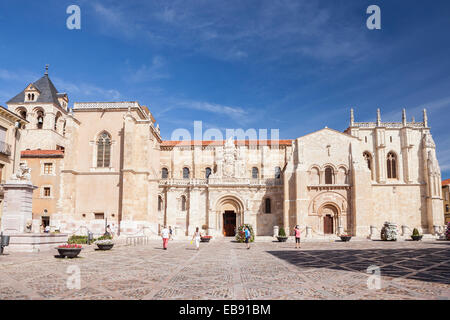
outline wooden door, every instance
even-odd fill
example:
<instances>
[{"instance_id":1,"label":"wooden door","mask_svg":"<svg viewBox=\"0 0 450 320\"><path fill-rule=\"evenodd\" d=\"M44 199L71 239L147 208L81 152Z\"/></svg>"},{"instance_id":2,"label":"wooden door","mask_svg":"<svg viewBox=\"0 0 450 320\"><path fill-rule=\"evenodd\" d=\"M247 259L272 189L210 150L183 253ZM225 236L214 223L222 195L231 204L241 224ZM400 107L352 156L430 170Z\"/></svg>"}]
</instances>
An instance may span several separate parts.
<instances>
[{"instance_id":1,"label":"wooden door","mask_svg":"<svg viewBox=\"0 0 450 320\"><path fill-rule=\"evenodd\" d=\"M233 236L235 235L236 223L236 216L235 212L231 211L226 211L224 214L224 235L227 236Z\"/></svg>"},{"instance_id":2,"label":"wooden door","mask_svg":"<svg viewBox=\"0 0 450 320\"><path fill-rule=\"evenodd\" d=\"M324 234L333 234L333 219L331 215L326 215L324 218Z\"/></svg>"}]
</instances>

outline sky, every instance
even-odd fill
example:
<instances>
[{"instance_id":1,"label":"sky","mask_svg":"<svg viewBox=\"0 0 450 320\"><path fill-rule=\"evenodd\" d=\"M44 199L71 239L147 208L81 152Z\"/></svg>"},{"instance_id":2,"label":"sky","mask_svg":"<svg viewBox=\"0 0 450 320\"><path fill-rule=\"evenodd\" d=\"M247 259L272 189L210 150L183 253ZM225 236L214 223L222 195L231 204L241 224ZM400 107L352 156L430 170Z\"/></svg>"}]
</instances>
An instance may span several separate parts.
<instances>
[{"instance_id":1,"label":"sky","mask_svg":"<svg viewBox=\"0 0 450 320\"><path fill-rule=\"evenodd\" d=\"M377 108L381 109L382 121L401 121L401 110L406 107L408 120L422 121L422 109L427 108L431 131L435 140L443 179L450 178L450 138L447 130L450 111L450 1L358 0L229 0L225 1L205 0L192 1L148 0L137 1L107 0L88 0L84 1L46 0L35 1L1 0L0 5L0 104L5 106L7 101L43 75L45 65L49 64L49 75L58 90L69 94L70 103L86 101L138 101L149 108L160 127L163 139L169 139L176 128L185 128L192 131L194 121L202 121L203 130L210 128L227 129L278 129L280 139L292 139L326 127L342 131L349 126L349 108L354 108L356 121L375 121ZM368 7L374 4L381 8L381 30L369 30L366 25ZM70 15L66 11L70 5L79 5L82 29L67 29L66 21Z\"/></svg>"}]
</instances>

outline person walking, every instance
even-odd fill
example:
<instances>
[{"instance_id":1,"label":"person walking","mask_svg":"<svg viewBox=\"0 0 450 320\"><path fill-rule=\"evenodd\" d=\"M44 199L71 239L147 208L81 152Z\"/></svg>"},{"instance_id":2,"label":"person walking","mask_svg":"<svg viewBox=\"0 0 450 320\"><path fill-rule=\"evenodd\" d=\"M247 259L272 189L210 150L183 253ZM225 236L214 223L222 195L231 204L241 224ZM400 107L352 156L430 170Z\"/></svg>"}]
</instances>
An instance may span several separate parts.
<instances>
[{"instance_id":1,"label":"person walking","mask_svg":"<svg viewBox=\"0 0 450 320\"><path fill-rule=\"evenodd\" d=\"M297 226L294 228L295 235L296 247L297 249L300 248L300 237L301 233L300 230L299 225L295 225Z\"/></svg>"},{"instance_id":2,"label":"person walking","mask_svg":"<svg viewBox=\"0 0 450 320\"><path fill-rule=\"evenodd\" d=\"M247 245L247 249L250 249L250 244L251 234L249 229L246 225L244 233L245 238L245 242Z\"/></svg>"},{"instance_id":3,"label":"person walking","mask_svg":"<svg viewBox=\"0 0 450 320\"><path fill-rule=\"evenodd\" d=\"M195 245L197 250L199 250L200 239L201 237L199 230L199 227L197 227L195 232L194 232L192 240L195 241Z\"/></svg>"},{"instance_id":4,"label":"person walking","mask_svg":"<svg viewBox=\"0 0 450 320\"><path fill-rule=\"evenodd\" d=\"M170 235L170 232L166 225L164 225L164 227L161 231L161 235L163 242L163 249L166 250L167 250L168 243Z\"/></svg>"}]
</instances>

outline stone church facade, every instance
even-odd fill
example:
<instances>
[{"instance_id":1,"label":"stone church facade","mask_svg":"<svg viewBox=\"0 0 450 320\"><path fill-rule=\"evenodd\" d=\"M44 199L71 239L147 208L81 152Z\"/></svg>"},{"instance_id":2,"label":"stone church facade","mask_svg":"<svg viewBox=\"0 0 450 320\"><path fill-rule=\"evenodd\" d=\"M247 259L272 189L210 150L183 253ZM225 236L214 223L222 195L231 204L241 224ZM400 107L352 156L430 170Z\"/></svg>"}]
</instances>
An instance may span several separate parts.
<instances>
[{"instance_id":1,"label":"stone church facade","mask_svg":"<svg viewBox=\"0 0 450 320\"><path fill-rule=\"evenodd\" d=\"M440 171L425 109L423 122L407 122L405 111L401 122L382 122L379 110L376 122L355 122L352 109L349 128L344 133L326 128L292 140L163 141L159 127L148 108L136 102L75 102L70 109L68 95L57 91L47 73L8 102L8 108L29 122L23 130L21 145L23 163L44 170L32 170L32 181L43 181L42 174L52 172L52 181L34 191L38 195L52 195L33 198L33 230L37 230L44 217L53 229L71 233L85 233L87 228L95 233L102 233L106 223L128 235L144 233L156 237L162 225L172 226L177 236L191 235L197 226L213 236L233 236L237 226L247 223L252 225L257 235L272 235L275 227L284 227L290 235L296 224L310 237L344 233L367 237L375 227L379 230L385 221L420 229L428 234L444 224ZM58 167L50 170L49 162Z\"/></svg>"}]
</instances>

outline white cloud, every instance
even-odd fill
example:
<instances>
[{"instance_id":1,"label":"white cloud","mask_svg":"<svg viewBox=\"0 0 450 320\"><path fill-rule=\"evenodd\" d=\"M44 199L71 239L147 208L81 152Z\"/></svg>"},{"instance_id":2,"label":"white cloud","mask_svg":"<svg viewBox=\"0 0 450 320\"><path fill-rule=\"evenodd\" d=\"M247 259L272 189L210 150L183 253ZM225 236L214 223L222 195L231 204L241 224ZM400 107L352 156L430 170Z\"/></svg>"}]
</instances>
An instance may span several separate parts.
<instances>
[{"instance_id":1,"label":"white cloud","mask_svg":"<svg viewBox=\"0 0 450 320\"><path fill-rule=\"evenodd\" d=\"M56 87L59 91L68 93L70 98L70 94L75 95L82 96L83 99L92 99L96 101L105 100L109 101L120 100L121 94L118 90L114 89L108 89L102 88L92 84L87 83L83 83L75 84L57 77L53 78Z\"/></svg>"},{"instance_id":2,"label":"white cloud","mask_svg":"<svg viewBox=\"0 0 450 320\"><path fill-rule=\"evenodd\" d=\"M303 0L268 0L243 2L239 0L221 1L208 1L202 0L191 2L175 0L155 0L150 2L130 3L116 0L88 2L95 8L96 18L100 19L100 24L103 31L107 30L111 36L130 38L137 38L152 45L173 47L191 52L199 52L219 59L230 60L245 59L251 57L255 59L280 59L286 55L301 55L325 61L342 58L354 58L363 55L369 48L369 42L365 38L365 33L360 30L364 24L359 17L352 17L347 14L344 19L341 13L348 9L333 3L329 7L320 6L314 2ZM364 17L364 11L360 15Z\"/></svg>"},{"instance_id":3,"label":"white cloud","mask_svg":"<svg viewBox=\"0 0 450 320\"><path fill-rule=\"evenodd\" d=\"M166 70L166 62L164 58L160 56L155 56L151 61L150 65L145 64L140 66L137 70L129 70L128 74L124 80L131 82L136 83L154 80L165 79L171 78L169 74Z\"/></svg>"}]
</instances>

